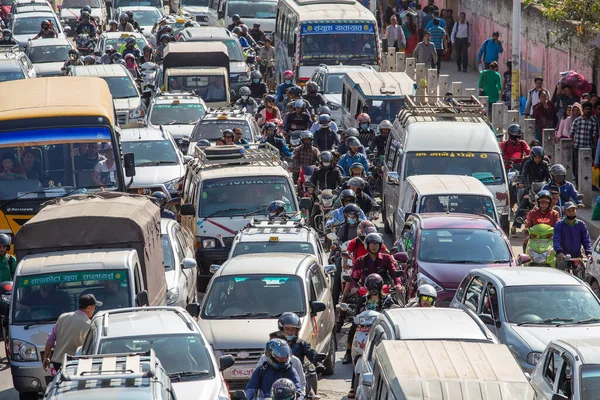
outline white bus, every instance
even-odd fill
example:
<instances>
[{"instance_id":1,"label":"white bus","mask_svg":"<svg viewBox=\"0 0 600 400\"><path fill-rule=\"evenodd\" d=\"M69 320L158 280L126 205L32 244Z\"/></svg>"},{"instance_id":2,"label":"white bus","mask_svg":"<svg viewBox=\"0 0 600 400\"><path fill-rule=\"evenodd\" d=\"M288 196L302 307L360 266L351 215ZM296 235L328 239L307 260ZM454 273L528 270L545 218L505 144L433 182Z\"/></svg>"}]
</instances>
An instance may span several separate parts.
<instances>
[{"instance_id":1,"label":"white bus","mask_svg":"<svg viewBox=\"0 0 600 400\"><path fill-rule=\"evenodd\" d=\"M302 84L306 83L316 67L321 64L332 65L369 65L379 67L381 59L381 51L376 20L372 12L355 0L279 0L275 33L275 67L276 75L281 82L282 73L286 70L292 70L298 83Z\"/></svg>"}]
</instances>

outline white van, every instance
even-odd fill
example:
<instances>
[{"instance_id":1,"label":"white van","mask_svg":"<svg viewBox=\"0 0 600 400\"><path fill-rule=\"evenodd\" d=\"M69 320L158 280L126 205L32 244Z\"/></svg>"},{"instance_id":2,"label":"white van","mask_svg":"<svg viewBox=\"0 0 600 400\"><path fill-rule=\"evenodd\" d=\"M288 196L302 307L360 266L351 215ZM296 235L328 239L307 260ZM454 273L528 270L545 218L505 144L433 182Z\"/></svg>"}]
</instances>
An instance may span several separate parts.
<instances>
[{"instance_id":1,"label":"white van","mask_svg":"<svg viewBox=\"0 0 600 400\"><path fill-rule=\"evenodd\" d=\"M508 234L509 222L509 189L500 148L495 136L487 121L483 106L473 97L447 102L441 97L434 101L427 103L420 97L407 96L405 105L394 122L390 137L388 141L383 167L384 177L382 196L384 206L382 210L386 231L390 232L396 226L397 210L400 203L400 195L405 191L407 177L417 175L466 175L479 179L492 193L503 230Z\"/></svg>"},{"instance_id":2,"label":"white van","mask_svg":"<svg viewBox=\"0 0 600 400\"><path fill-rule=\"evenodd\" d=\"M248 28L252 29L254 24L260 24L260 29L267 35L272 34L275 30L275 26L278 2L277 0L228 0L225 6L226 10L225 15L226 26L229 26L232 22L232 17L237 14Z\"/></svg>"},{"instance_id":3,"label":"white van","mask_svg":"<svg viewBox=\"0 0 600 400\"><path fill-rule=\"evenodd\" d=\"M406 178L404 190L400 195L399 203L397 208L395 221L396 225L394 229L395 232L402 232L407 215L411 213L436 212L451 212L481 214L487 215L497 223L500 224L499 218L492 194L482 182L474 177L457 175L417 175Z\"/></svg>"}]
</instances>

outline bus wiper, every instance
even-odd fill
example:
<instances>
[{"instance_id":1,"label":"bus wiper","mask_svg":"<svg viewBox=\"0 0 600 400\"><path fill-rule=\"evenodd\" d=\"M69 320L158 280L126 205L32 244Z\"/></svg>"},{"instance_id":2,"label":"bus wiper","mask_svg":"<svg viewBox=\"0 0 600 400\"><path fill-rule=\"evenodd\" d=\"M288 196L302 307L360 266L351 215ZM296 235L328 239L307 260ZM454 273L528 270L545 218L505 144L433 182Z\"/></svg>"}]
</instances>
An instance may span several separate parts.
<instances>
[{"instance_id":1,"label":"bus wiper","mask_svg":"<svg viewBox=\"0 0 600 400\"><path fill-rule=\"evenodd\" d=\"M222 213L236 211L242 211L247 209L245 208L229 208L225 209L222 209L215 212L205 217L202 221L203 222L204 222L209 218L216 216Z\"/></svg>"},{"instance_id":2,"label":"bus wiper","mask_svg":"<svg viewBox=\"0 0 600 400\"><path fill-rule=\"evenodd\" d=\"M265 210L268 206L269 205L265 204L256 209L252 211L251 211L245 215L244 214L244 218L246 218L251 215L253 215L260 212Z\"/></svg>"},{"instance_id":3,"label":"bus wiper","mask_svg":"<svg viewBox=\"0 0 600 400\"><path fill-rule=\"evenodd\" d=\"M177 162L178 161L166 160L159 160L155 161L151 161L139 163L136 165L141 167L144 166L157 166L163 164L176 164Z\"/></svg>"},{"instance_id":4,"label":"bus wiper","mask_svg":"<svg viewBox=\"0 0 600 400\"><path fill-rule=\"evenodd\" d=\"M267 317L272 318L278 318L282 316L283 312L281 313L275 314L271 314ZM305 312L303 311L290 311L293 313L299 315L297 314L302 314Z\"/></svg>"},{"instance_id":5,"label":"bus wiper","mask_svg":"<svg viewBox=\"0 0 600 400\"><path fill-rule=\"evenodd\" d=\"M28 195L33 194L46 194L46 189L54 189L52 188L47 188L41 191L33 191L24 193L20 195L14 199L7 200L1 204L0 208L5 209L3 208L15 202ZM100 186L89 186L74 188L66 193L58 196L53 196L49 198L51 200L60 197L66 197L82 189L98 189L104 186L104 185Z\"/></svg>"}]
</instances>

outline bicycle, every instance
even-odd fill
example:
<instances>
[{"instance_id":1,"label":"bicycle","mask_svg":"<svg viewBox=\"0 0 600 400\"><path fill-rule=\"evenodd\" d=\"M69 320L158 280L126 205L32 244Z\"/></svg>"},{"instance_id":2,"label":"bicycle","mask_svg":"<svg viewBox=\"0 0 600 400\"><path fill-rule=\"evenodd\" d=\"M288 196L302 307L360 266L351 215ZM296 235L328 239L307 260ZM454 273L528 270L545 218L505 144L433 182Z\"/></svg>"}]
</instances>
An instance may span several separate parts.
<instances>
[{"instance_id":1,"label":"bicycle","mask_svg":"<svg viewBox=\"0 0 600 400\"><path fill-rule=\"evenodd\" d=\"M588 259L583 257L579 258L572 258L570 254L566 254L563 260L567 267L563 270L583 280L585 279L586 272Z\"/></svg>"}]
</instances>

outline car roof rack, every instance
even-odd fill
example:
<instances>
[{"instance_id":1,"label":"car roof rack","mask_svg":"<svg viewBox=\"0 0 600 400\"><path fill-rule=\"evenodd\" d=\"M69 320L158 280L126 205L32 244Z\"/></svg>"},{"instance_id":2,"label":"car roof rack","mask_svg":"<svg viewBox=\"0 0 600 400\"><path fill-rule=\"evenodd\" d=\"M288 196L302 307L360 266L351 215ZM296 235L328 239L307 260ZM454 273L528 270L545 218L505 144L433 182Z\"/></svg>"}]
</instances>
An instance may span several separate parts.
<instances>
[{"instance_id":1,"label":"car roof rack","mask_svg":"<svg viewBox=\"0 0 600 400\"><path fill-rule=\"evenodd\" d=\"M278 217L274 218L265 218L253 217L244 230L249 234L289 234L298 233L303 229L310 230L310 227L305 222L304 218L294 219L288 217L282 218Z\"/></svg>"},{"instance_id":2,"label":"car roof rack","mask_svg":"<svg viewBox=\"0 0 600 400\"><path fill-rule=\"evenodd\" d=\"M240 109L232 107L222 107L217 109L211 108L207 111L203 119L207 118L207 117L219 119L227 119L230 117L240 117L245 115L248 113L244 109Z\"/></svg>"},{"instance_id":3,"label":"car roof rack","mask_svg":"<svg viewBox=\"0 0 600 400\"><path fill-rule=\"evenodd\" d=\"M239 146L235 145L231 145L208 147L195 147L196 163L195 167L200 169L231 164L251 164L259 166L283 166L278 149L268 143L256 143L252 144L247 144Z\"/></svg>"},{"instance_id":4,"label":"car roof rack","mask_svg":"<svg viewBox=\"0 0 600 400\"><path fill-rule=\"evenodd\" d=\"M398 118L404 125L409 117L417 116L454 118L459 117L486 117L486 110L482 103L472 95L468 97L453 97L450 101L446 101L447 96L420 96L406 95L405 104L398 114Z\"/></svg>"}]
</instances>

